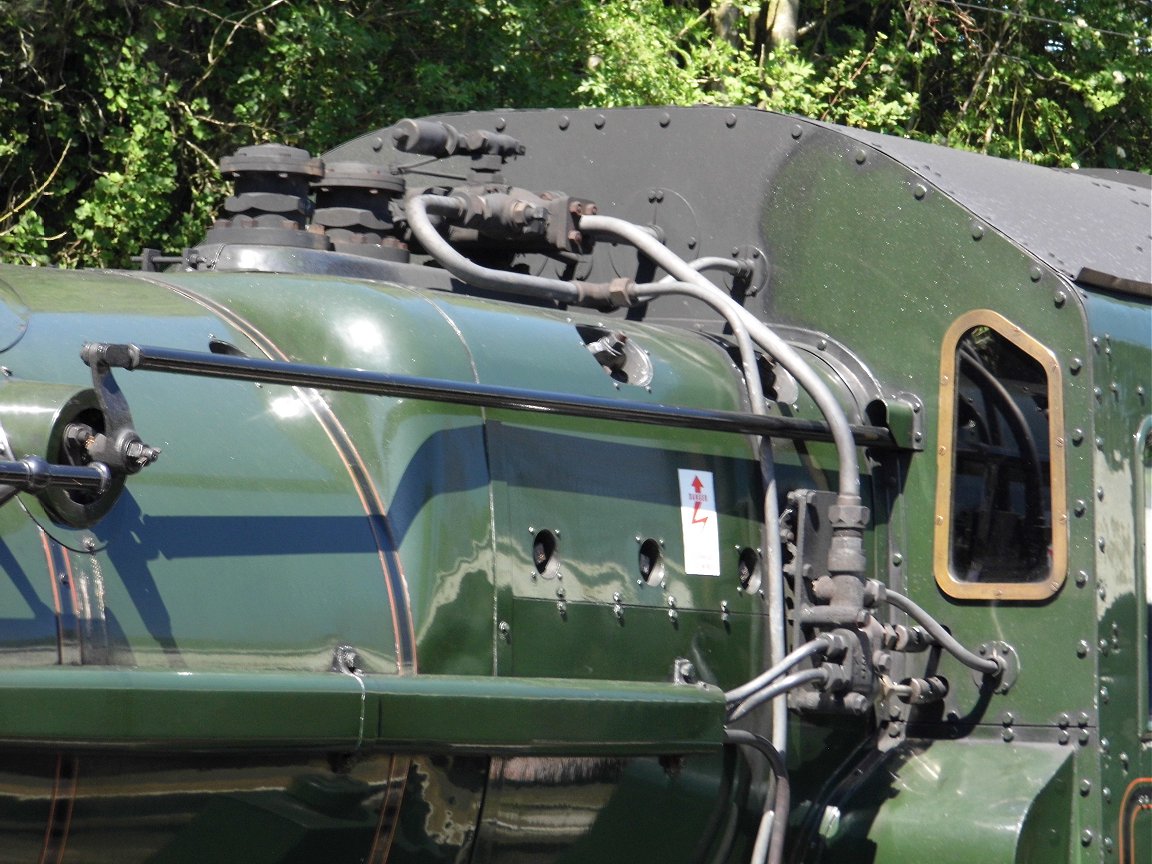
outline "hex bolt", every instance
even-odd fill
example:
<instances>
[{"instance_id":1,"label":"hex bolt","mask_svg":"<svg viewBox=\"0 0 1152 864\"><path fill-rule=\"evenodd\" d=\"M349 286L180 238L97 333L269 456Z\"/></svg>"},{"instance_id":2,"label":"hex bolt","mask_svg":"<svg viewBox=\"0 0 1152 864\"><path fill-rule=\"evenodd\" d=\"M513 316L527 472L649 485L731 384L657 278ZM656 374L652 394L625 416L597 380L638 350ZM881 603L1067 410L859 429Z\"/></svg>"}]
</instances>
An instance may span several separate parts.
<instances>
[{"instance_id":1,"label":"hex bolt","mask_svg":"<svg viewBox=\"0 0 1152 864\"><path fill-rule=\"evenodd\" d=\"M673 608L668 610L668 616L670 621L675 624L678 620L678 615L677 610Z\"/></svg>"},{"instance_id":2,"label":"hex bolt","mask_svg":"<svg viewBox=\"0 0 1152 864\"><path fill-rule=\"evenodd\" d=\"M498 627L500 634L505 638L506 642L510 636L510 625L505 621L500 621Z\"/></svg>"},{"instance_id":3,"label":"hex bolt","mask_svg":"<svg viewBox=\"0 0 1152 864\"><path fill-rule=\"evenodd\" d=\"M1081 844L1086 847L1092 844L1094 837L1093 831L1089 829L1085 829L1081 835Z\"/></svg>"}]
</instances>

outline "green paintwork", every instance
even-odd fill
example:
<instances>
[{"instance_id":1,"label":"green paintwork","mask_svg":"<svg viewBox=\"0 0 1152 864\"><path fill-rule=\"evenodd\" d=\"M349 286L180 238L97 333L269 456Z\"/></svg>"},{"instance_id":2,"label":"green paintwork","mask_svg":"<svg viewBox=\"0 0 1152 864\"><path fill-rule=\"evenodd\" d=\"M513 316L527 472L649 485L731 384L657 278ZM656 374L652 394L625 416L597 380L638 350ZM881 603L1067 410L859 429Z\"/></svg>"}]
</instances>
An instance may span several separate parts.
<instances>
[{"instance_id":1,"label":"green paintwork","mask_svg":"<svg viewBox=\"0 0 1152 864\"><path fill-rule=\"evenodd\" d=\"M745 436L116 370L139 433L163 455L135 477L107 516L84 528L58 525L33 493L0 510L0 770L0 860L495 862L747 862L768 785L760 758L723 744L724 689L765 667L764 598L738 584L739 555L762 547L762 482L753 444ZM901 450L861 451L868 576L906 593L971 647L997 638L1015 646L1021 670L1007 692L992 692L948 655L895 655L890 679L936 674L950 684L945 702L912 709L888 695L864 716L793 715L787 758L795 794L788 835L792 860L823 863L1142 864L1152 850L1149 615L1142 441L1152 416L1152 310L1146 298L1093 291L1068 281L1062 266L961 207L925 166L915 170L831 127L747 111L639 109L591 114L532 112L448 118L462 128L499 127L532 140L508 180L538 189L561 189L661 226L679 253L724 256L753 243L770 263L770 282L744 303L769 324L782 325L855 422L886 422ZM53 428L91 399L92 376L76 355L86 341L240 352L255 357L655 404L732 411L749 409L730 346L714 316L689 302L649 317L498 301L456 293L442 271L414 265L377 280L266 272L76 273L0 266L0 421L17 455L45 455ZM942 593L933 576L941 343L953 321L974 309L992 309L1052 350L1061 375L1067 512L1051 514L1069 547L1065 584L1045 602L963 602ZM678 470L713 476L721 573L703 577L686 569ZM779 491L836 488L838 462L831 444L774 442ZM652 366L644 385L614 381L590 354L578 327L621 331ZM599 278L633 274L635 254L602 242L586 264ZM386 135L374 133L327 156L384 164ZM815 404L804 394L770 403L770 412L818 420ZM539 573L532 544L543 530L556 539L556 563ZM640 548L661 550L661 578L641 579ZM558 264L523 254L514 266L551 274ZM684 660L704 685L669 683ZM741 159L701 160L724 143ZM356 671L333 672L338 652ZM767 732L766 710L747 724Z\"/></svg>"},{"instance_id":2,"label":"green paintwork","mask_svg":"<svg viewBox=\"0 0 1152 864\"><path fill-rule=\"evenodd\" d=\"M423 675L418 676L279 673L254 674L57 668L5 672L0 678L0 741L15 743L53 740L73 746L121 746L161 742L165 748L303 747L348 750L460 751L538 753L666 754L717 750L722 744L723 703L721 691L708 687L634 682Z\"/></svg>"}]
</instances>

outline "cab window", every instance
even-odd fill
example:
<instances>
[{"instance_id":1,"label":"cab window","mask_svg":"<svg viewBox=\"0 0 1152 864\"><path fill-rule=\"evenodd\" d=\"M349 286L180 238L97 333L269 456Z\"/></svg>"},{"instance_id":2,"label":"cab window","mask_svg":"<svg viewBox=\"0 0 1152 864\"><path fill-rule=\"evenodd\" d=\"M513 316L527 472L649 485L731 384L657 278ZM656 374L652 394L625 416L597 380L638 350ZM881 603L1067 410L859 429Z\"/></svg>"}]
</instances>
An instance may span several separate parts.
<instances>
[{"instance_id":1,"label":"cab window","mask_svg":"<svg viewBox=\"0 0 1152 864\"><path fill-rule=\"evenodd\" d=\"M960 598L1043 599L1057 591L1064 578L1063 469L1058 368L1049 350L995 312L983 310L964 315L948 332L942 354L940 432L936 525L936 579L946 593Z\"/></svg>"}]
</instances>

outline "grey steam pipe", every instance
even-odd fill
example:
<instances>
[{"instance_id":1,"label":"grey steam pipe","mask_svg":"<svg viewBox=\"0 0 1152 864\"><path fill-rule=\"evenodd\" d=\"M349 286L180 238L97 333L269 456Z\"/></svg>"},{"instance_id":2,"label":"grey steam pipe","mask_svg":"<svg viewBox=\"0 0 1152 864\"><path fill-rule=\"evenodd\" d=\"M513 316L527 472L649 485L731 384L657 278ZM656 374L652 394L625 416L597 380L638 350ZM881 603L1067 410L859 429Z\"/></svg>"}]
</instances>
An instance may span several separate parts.
<instances>
[{"instance_id":1,"label":"grey steam pipe","mask_svg":"<svg viewBox=\"0 0 1152 864\"><path fill-rule=\"evenodd\" d=\"M613 295L609 284L596 284L555 279L483 267L460 254L439 234L429 217L429 213L458 218L463 215L464 203L453 196L419 195L405 201L405 213L413 234L428 253L450 273L462 281L484 289L535 297L543 297L567 303L577 304L589 301L620 303L626 297Z\"/></svg>"},{"instance_id":2,"label":"grey steam pipe","mask_svg":"<svg viewBox=\"0 0 1152 864\"><path fill-rule=\"evenodd\" d=\"M944 650L951 654L964 665L987 676L999 676L1006 668L999 660L982 657L966 648L925 610L905 595L886 589L880 595L880 600L906 613L924 628L933 640Z\"/></svg>"},{"instance_id":3,"label":"grey steam pipe","mask_svg":"<svg viewBox=\"0 0 1152 864\"><path fill-rule=\"evenodd\" d=\"M704 277L639 226L617 218L598 215L583 216L579 224L583 232L612 234L631 243L677 279L698 289L698 293L685 290L680 286L668 291L675 283L650 283L636 288L643 298L668 293L690 294L715 307L718 302L724 304L743 320L754 342L780 363L811 396L828 423L834 439L839 459L839 491L843 504L858 504L860 499L859 469L855 443L845 413L824 381L785 340L749 313L728 295Z\"/></svg>"}]
</instances>

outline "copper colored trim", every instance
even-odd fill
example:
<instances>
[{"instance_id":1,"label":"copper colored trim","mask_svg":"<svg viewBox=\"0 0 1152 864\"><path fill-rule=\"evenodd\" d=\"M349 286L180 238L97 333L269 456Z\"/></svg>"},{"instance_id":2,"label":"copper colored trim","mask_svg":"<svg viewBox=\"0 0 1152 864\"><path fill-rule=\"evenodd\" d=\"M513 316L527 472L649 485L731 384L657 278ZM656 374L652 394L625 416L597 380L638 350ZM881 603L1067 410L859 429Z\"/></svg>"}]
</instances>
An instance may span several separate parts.
<instances>
[{"instance_id":1,"label":"copper colored trim","mask_svg":"<svg viewBox=\"0 0 1152 864\"><path fill-rule=\"evenodd\" d=\"M1067 568L1068 523L1065 484L1065 440L1063 436L1063 394L1060 364L1052 351L1003 316L991 310L979 309L963 314L949 327L942 341L940 374L936 501L934 527L934 570L937 583L945 595L964 600L1031 601L1046 600L1059 592L1066 578ZM969 330L980 326L989 327L1039 363L1047 376L1049 455L1051 506L1051 567L1045 579L1031 582L966 582L954 578L950 564L956 397L956 354L959 341Z\"/></svg>"}]
</instances>

